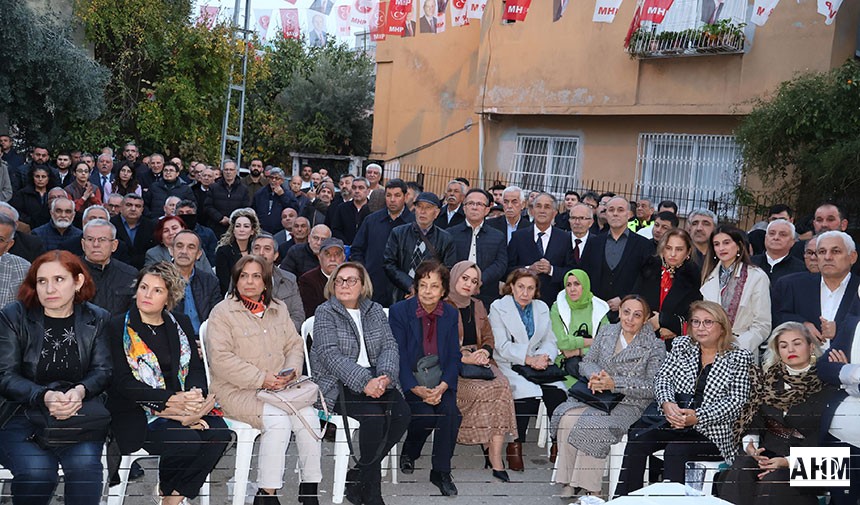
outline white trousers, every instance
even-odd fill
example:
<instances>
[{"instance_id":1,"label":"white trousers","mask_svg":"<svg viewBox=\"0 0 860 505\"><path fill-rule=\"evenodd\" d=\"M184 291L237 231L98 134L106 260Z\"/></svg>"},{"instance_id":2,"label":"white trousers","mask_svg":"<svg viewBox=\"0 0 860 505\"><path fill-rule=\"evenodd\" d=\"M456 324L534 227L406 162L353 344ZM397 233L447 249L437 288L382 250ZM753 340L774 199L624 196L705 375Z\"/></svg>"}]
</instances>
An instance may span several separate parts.
<instances>
[{"instance_id":1,"label":"white trousers","mask_svg":"<svg viewBox=\"0 0 860 505\"><path fill-rule=\"evenodd\" d=\"M300 420L294 415L285 412L269 404L264 404L262 422L263 428L260 440L258 482L258 487L266 489L280 489L283 485L286 462L286 453L290 442L291 434L295 433L298 450L298 455L302 482L318 483L322 480L321 465L321 442L315 439ZM319 426L319 421L314 408L306 407L299 412L311 427Z\"/></svg>"}]
</instances>

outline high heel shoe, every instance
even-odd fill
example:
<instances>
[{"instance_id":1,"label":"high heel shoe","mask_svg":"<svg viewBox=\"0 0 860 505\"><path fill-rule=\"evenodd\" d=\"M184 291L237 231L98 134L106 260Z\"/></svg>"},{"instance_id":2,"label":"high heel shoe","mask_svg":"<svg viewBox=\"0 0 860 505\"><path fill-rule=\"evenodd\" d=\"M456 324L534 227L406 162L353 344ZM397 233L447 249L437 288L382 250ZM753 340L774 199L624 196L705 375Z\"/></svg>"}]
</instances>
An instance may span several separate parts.
<instances>
[{"instance_id":1,"label":"high heel shoe","mask_svg":"<svg viewBox=\"0 0 860 505\"><path fill-rule=\"evenodd\" d=\"M485 462L484 470L485 469L491 469L492 465L489 456L488 448L482 446L482 450Z\"/></svg>"},{"instance_id":2,"label":"high heel shoe","mask_svg":"<svg viewBox=\"0 0 860 505\"><path fill-rule=\"evenodd\" d=\"M503 482L510 482L510 478L505 470L492 470L492 476L502 481Z\"/></svg>"}]
</instances>

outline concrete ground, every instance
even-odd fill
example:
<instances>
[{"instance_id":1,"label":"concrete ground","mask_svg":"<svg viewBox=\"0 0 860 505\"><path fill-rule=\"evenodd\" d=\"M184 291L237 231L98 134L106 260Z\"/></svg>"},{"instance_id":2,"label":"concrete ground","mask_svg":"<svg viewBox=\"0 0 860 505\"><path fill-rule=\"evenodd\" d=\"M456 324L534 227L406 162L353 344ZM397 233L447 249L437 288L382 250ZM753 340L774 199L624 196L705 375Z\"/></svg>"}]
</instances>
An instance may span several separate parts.
<instances>
[{"instance_id":1,"label":"concrete ground","mask_svg":"<svg viewBox=\"0 0 860 505\"><path fill-rule=\"evenodd\" d=\"M452 475L459 492L458 497L443 497L437 488L429 482L429 457L425 456L416 461L416 471L409 476L398 472L399 484L391 484L389 475L383 478L383 496L387 505L437 504L480 505L537 505L542 504L563 505L575 500L562 500L557 496L561 486L550 484L552 466L546 456L546 450L538 447L533 440L524 445L524 458L526 468L524 472L508 472L513 482L503 483L492 477L489 469L483 470L483 457L479 447L458 445L455 452ZM151 505L155 503L153 495L157 479L156 459L141 460L147 474L142 479L129 484L125 505ZM210 505L229 504L227 482L232 477L235 451L231 447L213 474ZM298 485L295 444L291 444L288 454L283 495L280 500L283 505L295 504ZM323 482L320 487L322 504L332 504L333 442L323 442ZM256 490L256 457L253 462L247 498L249 504ZM537 430L530 430L529 437L537 437ZM429 440L424 453L429 454L431 441ZM194 500L195 505L200 501Z\"/></svg>"}]
</instances>

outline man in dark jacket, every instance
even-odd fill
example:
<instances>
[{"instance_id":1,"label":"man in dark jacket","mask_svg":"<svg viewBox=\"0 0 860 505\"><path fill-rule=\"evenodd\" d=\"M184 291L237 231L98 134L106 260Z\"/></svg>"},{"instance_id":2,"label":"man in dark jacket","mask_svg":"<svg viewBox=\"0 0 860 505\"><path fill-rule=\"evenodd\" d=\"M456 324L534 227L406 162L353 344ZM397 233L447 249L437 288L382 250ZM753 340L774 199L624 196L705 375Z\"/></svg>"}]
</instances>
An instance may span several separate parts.
<instances>
[{"instance_id":1,"label":"man in dark jacket","mask_svg":"<svg viewBox=\"0 0 860 505\"><path fill-rule=\"evenodd\" d=\"M751 259L754 264L762 268L768 276L772 287L781 278L786 275L806 271L806 267L804 261L792 255L791 251L796 241L795 236L795 226L790 222L784 219L777 219L769 223L765 232L764 243L765 252L754 256Z\"/></svg>"},{"instance_id":2,"label":"man in dark jacket","mask_svg":"<svg viewBox=\"0 0 860 505\"><path fill-rule=\"evenodd\" d=\"M282 300L286 305L297 332L301 332L301 327L306 318L302 300L299 290L296 275L275 266L279 258L275 240L273 236L265 231L255 237L251 246L253 254L262 257L272 268L272 298Z\"/></svg>"},{"instance_id":3,"label":"man in dark jacket","mask_svg":"<svg viewBox=\"0 0 860 505\"><path fill-rule=\"evenodd\" d=\"M24 233L19 229L14 232L14 243L8 253L18 256L32 263L39 256L45 252L44 243L37 237L28 233ZM5 202L0 202L0 214L3 214L18 222L20 217L18 211L11 205Z\"/></svg>"},{"instance_id":4,"label":"man in dark jacket","mask_svg":"<svg viewBox=\"0 0 860 505\"><path fill-rule=\"evenodd\" d=\"M257 214L262 229L272 234L276 233L282 229L281 220L281 214L284 208L291 207L298 211L298 205L292 194L283 187L284 177L284 171L276 167L271 169L268 176L269 184L258 191L254 196L252 207Z\"/></svg>"},{"instance_id":5,"label":"man in dark jacket","mask_svg":"<svg viewBox=\"0 0 860 505\"><path fill-rule=\"evenodd\" d=\"M129 193L123 199L123 205L120 215L112 218L110 222L117 228L117 238L125 242L129 250L129 265L142 270L145 260L146 251L155 245L154 238L154 226L152 222L142 216L144 204L142 197L134 193Z\"/></svg>"},{"instance_id":6,"label":"man in dark jacket","mask_svg":"<svg viewBox=\"0 0 860 505\"><path fill-rule=\"evenodd\" d=\"M485 225L484 219L488 213L492 199L490 194L483 190L474 188L468 191L462 204L466 221L447 229L455 244L456 256L457 261L469 260L475 262L481 270L481 277L482 285L478 297L485 305L488 311L491 303L499 297L499 283L505 276L508 265L508 260L506 242L504 234L496 229Z\"/></svg>"},{"instance_id":7,"label":"man in dark jacket","mask_svg":"<svg viewBox=\"0 0 860 505\"><path fill-rule=\"evenodd\" d=\"M232 161L225 161L222 166L222 178L211 185L203 207L207 215L207 221L217 237L222 236L229 226L229 217L234 210L246 207L249 200L248 189L237 177L236 163Z\"/></svg>"},{"instance_id":8,"label":"man in dark jacket","mask_svg":"<svg viewBox=\"0 0 860 505\"><path fill-rule=\"evenodd\" d=\"M387 308L393 303L393 286L386 275L383 266L384 250L391 232L395 227L409 223L414 222L414 216L405 206L405 200L408 189L406 183L399 179L392 179L385 185L385 196L386 208L375 212L366 217L359 228L350 250L350 260L362 263L367 270L373 284L373 295L372 300Z\"/></svg>"},{"instance_id":9,"label":"man in dark jacket","mask_svg":"<svg viewBox=\"0 0 860 505\"><path fill-rule=\"evenodd\" d=\"M135 293L135 283L138 271L132 267L112 257L117 248L119 242L116 238L116 227L108 221L103 219L92 219L85 224L81 242L85 263L89 270L97 289L95 296L91 301L111 313L112 316L125 313L129 308Z\"/></svg>"},{"instance_id":10,"label":"man in dark jacket","mask_svg":"<svg viewBox=\"0 0 860 505\"><path fill-rule=\"evenodd\" d=\"M279 267L294 274L297 278L302 276L305 273L319 266L318 256L321 245L327 239L331 237L331 231L326 225L318 225L312 228L309 236L308 243L294 246L290 248Z\"/></svg>"},{"instance_id":11,"label":"man in dark jacket","mask_svg":"<svg viewBox=\"0 0 860 505\"><path fill-rule=\"evenodd\" d=\"M335 213L331 216L331 229L334 237L340 239L347 245L351 245L354 239L358 229L364 219L370 214L370 210L367 205L368 187L368 181L364 178L360 177L353 180L352 187L352 194L353 198L351 202L345 202L332 211Z\"/></svg>"},{"instance_id":12,"label":"man in dark jacket","mask_svg":"<svg viewBox=\"0 0 860 505\"><path fill-rule=\"evenodd\" d=\"M214 274L195 268L196 261L203 255L199 237L195 232L188 230L183 230L176 235L170 252L180 273L186 281L185 295L182 301L174 310L189 317L195 332L195 338L199 337L199 328L201 323L209 318L209 314L214 306L221 301L219 282Z\"/></svg>"},{"instance_id":13,"label":"man in dark jacket","mask_svg":"<svg viewBox=\"0 0 860 505\"><path fill-rule=\"evenodd\" d=\"M423 192L415 200L415 222L399 226L393 229L386 244L383 263L384 271L395 288L394 300L401 300L408 294L414 294L413 281L415 270L423 260L435 259L450 268L456 263L455 247L451 235L433 224L440 211L440 200L434 193Z\"/></svg>"},{"instance_id":14,"label":"man in dark jacket","mask_svg":"<svg viewBox=\"0 0 860 505\"><path fill-rule=\"evenodd\" d=\"M194 194L190 186L183 181L179 176L178 167L171 162L167 162L161 171L162 177L152 183L148 191L144 193L144 201L150 217L155 218L161 218L164 214L164 205L168 197L175 196L181 200L194 199Z\"/></svg>"},{"instance_id":15,"label":"man in dark jacket","mask_svg":"<svg viewBox=\"0 0 860 505\"><path fill-rule=\"evenodd\" d=\"M340 239L330 238L323 241L318 255L320 266L309 271L298 278L298 285L305 314L314 314L318 306L325 302L324 289L329 278L334 270L345 261L344 244Z\"/></svg>"}]
</instances>

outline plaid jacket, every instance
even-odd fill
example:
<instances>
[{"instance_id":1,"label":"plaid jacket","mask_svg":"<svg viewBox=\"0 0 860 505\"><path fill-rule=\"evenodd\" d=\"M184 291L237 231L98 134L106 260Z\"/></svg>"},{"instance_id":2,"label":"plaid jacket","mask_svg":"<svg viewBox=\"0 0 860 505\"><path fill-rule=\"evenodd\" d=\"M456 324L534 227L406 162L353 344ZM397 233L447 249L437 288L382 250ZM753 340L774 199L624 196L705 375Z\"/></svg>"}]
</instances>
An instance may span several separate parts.
<instances>
[{"instance_id":1,"label":"plaid jacket","mask_svg":"<svg viewBox=\"0 0 860 505\"><path fill-rule=\"evenodd\" d=\"M702 406L696 409L697 422L695 429L712 441L719 449L724 458L729 462L733 461L736 451L732 441L732 426L741 413L744 404L749 400L750 392L749 369L752 363L752 355L747 351L734 345L724 353L717 355L707 379ZM658 406L666 402L675 402L675 392L695 394L695 384L699 373L698 366L700 351L699 346L693 342L689 336L679 336L674 339L672 349L655 377L655 396Z\"/></svg>"},{"instance_id":2,"label":"plaid jacket","mask_svg":"<svg viewBox=\"0 0 860 505\"><path fill-rule=\"evenodd\" d=\"M339 383L343 384L355 393L362 393L368 381L374 377L369 370L357 364L359 353L359 341L358 330L352 318L342 304L336 298L331 298L316 309L313 330L313 340L310 357L313 380L318 384L329 408L333 407L340 393ZM393 337L387 318L380 305L367 299L363 299L358 306L361 312L362 332L371 366L376 367L377 375L386 374L391 380L393 385L399 390L399 354L397 344Z\"/></svg>"}]
</instances>

